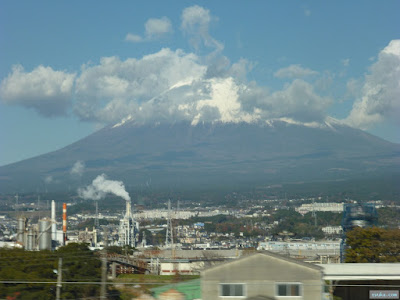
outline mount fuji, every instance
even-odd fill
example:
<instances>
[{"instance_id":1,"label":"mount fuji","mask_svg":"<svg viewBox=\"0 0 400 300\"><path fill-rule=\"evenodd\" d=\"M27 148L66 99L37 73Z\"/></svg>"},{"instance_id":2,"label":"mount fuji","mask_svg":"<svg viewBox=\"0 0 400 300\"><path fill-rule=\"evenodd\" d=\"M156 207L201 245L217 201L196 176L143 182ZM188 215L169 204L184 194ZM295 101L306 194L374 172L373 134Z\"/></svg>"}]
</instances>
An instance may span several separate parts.
<instances>
[{"instance_id":1,"label":"mount fuji","mask_svg":"<svg viewBox=\"0 0 400 300\"><path fill-rule=\"evenodd\" d=\"M59 150L15 163L0 167L0 190L4 192L27 192L45 188L60 190L77 187L90 182L98 175L104 173L113 179L122 180L128 188L143 185L166 187L221 185L260 184L283 182L348 179L369 176L378 176L398 171L400 164L400 145L388 142L358 129L352 128L329 117L320 122L302 123L286 118L275 119L260 123L224 123L220 122L191 124L190 122L179 122L171 124L138 124L129 117L119 123L108 126L74 143ZM72 174L71 169L76 162L81 162L85 166L81 176Z\"/></svg>"}]
</instances>

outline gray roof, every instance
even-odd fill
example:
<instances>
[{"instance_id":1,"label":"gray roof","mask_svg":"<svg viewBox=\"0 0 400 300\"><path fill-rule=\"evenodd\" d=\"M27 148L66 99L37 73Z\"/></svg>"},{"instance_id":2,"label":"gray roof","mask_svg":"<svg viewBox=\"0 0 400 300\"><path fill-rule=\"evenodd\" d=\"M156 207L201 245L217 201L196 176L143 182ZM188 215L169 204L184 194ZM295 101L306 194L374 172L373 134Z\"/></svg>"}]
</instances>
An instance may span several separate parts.
<instances>
[{"instance_id":1,"label":"gray roof","mask_svg":"<svg viewBox=\"0 0 400 300\"><path fill-rule=\"evenodd\" d=\"M205 259L218 258L236 258L241 256L243 251L238 249L238 250L234 249L218 250L185 250L177 249L172 253L171 249L166 249L168 250L152 251L151 257L156 258L171 258L173 257L179 259L202 259L207 258ZM151 250L144 251L145 256L147 252L149 254Z\"/></svg>"},{"instance_id":2,"label":"gray roof","mask_svg":"<svg viewBox=\"0 0 400 300\"><path fill-rule=\"evenodd\" d=\"M268 251L260 251L253 254L247 255L245 255L237 259L221 263L210 267L202 271L202 273L207 271L210 270L224 266L231 263L235 263L241 261L243 261L251 257L258 255L263 255L275 258L281 260L300 265L301 266L309 268L320 271L324 270L323 269L323 268L317 265L300 261L289 257L284 256Z\"/></svg>"},{"instance_id":3,"label":"gray roof","mask_svg":"<svg viewBox=\"0 0 400 300\"><path fill-rule=\"evenodd\" d=\"M320 264L319 266L323 268L324 272L324 279L327 280L400 280L400 263L343 263L341 264Z\"/></svg>"}]
</instances>

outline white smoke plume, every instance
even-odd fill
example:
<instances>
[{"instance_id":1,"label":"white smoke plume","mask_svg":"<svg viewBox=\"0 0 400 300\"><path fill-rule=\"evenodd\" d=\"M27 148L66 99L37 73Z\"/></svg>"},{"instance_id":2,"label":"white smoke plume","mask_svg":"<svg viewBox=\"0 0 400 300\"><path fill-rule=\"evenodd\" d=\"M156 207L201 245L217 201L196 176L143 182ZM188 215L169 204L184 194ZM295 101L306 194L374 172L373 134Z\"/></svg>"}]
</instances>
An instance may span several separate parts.
<instances>
[{"instance_id":1,"label":"white smoke plume","mask_svg":"<svg viewBox=\"0 0 400 300\"><path fill-rule=\"evenodd\" d=\"M70 175L73 176L82 176L85 168L85 166L84 162L80 161L76 161L74 165L72 167L70 171Z\"/></svg>"},{"instance_id":2,"label":"white smoke plume","mask_svg":"<svg viewBox=\"0 0 400 300\"><path fill-rule=\"evenodd\" d=\"M54 180L52 176L50 175L49 175L45 177L44 182L47 184L49 184L53 182Z\"/></svg>"},{"instance_id":3,"label":"white smoke plume","mask_svg":"<svg viewBox=\"0 0 400 300\"><path fill-rule=\"evenodd\" d=\"M101 174L94 179L91 185L90 185L85 188L79 188L78 193L79 197L88 200L99 200L104 198L108 194L113 194L122 198L128 201L131 199L128 193L125 189L124 183L121 181L108 180L106 174Z\"/></svg>"}]
</instances>

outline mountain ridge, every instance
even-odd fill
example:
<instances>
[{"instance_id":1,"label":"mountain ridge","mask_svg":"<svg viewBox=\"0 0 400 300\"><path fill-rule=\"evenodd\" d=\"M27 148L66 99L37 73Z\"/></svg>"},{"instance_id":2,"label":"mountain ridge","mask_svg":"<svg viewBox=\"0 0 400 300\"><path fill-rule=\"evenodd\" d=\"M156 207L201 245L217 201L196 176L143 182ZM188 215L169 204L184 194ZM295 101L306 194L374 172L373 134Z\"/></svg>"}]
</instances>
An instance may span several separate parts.
<instances>
[{"instance_id":1,"label":"mountain ridge","mask_svg":"<svg viewBox=\"0 0 400 300\"><path fill-rule=\"evenodd\" d=\"M19 190L21 185L28 190L40 186L59 188L68 185L74 187L90 182L98 174L104 173L115 179L122 180L128 185L135 185L150 181L155 185L161 186L216 183L220 181L234 184L248 182L277 182L281 181L326 179L331 180L391 172L398 168L400 159L400 145L386 141L358 129L352 128L333 119L315 126L306 126L285 120L274 120L264 124L236 123L200 123L194 126L187 122L179 122L172 124L162 124L140 125L130 120L118 126L110 125L74 143L55 151L15 163L0 167L0 190ZM71 167L78 161L85 163L85 173L79 178L70 174ZM46 177L51 179L47 184L43 183Z\"/></svg>"}]
</instances>

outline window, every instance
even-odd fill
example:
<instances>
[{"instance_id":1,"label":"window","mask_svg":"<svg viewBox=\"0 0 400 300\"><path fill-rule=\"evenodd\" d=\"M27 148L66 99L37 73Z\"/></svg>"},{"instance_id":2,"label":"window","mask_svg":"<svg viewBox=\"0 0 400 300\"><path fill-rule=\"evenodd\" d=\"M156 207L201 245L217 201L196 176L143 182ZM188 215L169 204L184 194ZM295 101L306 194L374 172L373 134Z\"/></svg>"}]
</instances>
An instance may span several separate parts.
<instances>
[{"instance_id":1,"label":"window","mask_svg":"<svg viewBox=\"0 0 400 300\"><path fill-rule=\"evenodd\" d=\"M301 296L301 284L299 283L278 283L277 286L277 296Z\"/></svg>"},{"instance_id":2,"label":"window","mask_svg":"<svg viewBox=\"0 0 400 300\"><path fill-rule=\"evenodd\" d=\"M220 296L227 297L245 297L244 284L221 284L220 291Z\"/></svg>"}]
</instances>

